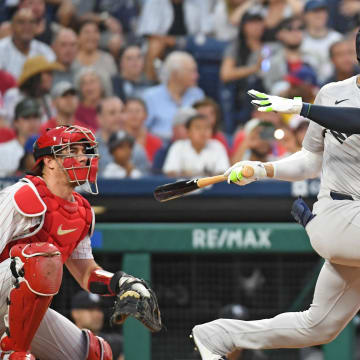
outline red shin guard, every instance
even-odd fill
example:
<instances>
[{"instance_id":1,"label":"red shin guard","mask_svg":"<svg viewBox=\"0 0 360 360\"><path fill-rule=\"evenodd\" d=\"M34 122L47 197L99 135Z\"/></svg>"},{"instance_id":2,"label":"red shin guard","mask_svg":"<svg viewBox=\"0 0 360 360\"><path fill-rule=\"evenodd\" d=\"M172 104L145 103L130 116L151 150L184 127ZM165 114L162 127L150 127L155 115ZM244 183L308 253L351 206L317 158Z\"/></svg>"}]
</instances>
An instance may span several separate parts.
<instances>
[{"instance_id":1,"label":"red shin guard","mask_svg":"<svg viewBox=\"0 0 360 360\"><path fill-rule=\"evenodd\" d=\"M113 358L112 351L108 342L104 340L104 339L93 334L90 330L84 329L82 333L86 336L88 347L87 355L85 359L88 360L112 360Z\"/></svg>"},{"instance_id":2,"label":"red shin guard","mask_svg":"<svg viewBox=\"0 0 360 360\"><path fill-rule=\"evenodd\" d=\"M11 270L16 280L14 287L11 289L8 300L8 313L5 317L6 332L1 339L1 350L5 353L12 353L9 359L20 360L33 359L30 354L27 355L32 340L49 306L53 296L57 293L61 284L63 267L60 253L54 245L46 243L33 243L27 244L15 245L11 250L10 254L12 258Z\"/></svg>"}]
</instances>

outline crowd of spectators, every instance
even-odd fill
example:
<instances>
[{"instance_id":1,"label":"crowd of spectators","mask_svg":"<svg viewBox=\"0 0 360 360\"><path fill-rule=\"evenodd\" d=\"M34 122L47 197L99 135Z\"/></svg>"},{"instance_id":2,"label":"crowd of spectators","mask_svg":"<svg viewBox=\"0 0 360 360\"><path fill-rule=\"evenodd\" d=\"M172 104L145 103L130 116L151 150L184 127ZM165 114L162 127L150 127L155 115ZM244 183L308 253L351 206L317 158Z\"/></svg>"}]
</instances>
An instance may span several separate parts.
<instances>
[{"instance_id":1,"label":"crowd of spectators","mask_svg":"<svg viewBox=\"0 0 360 360\"><path fill-rule=\"evenodd\" d=\"M164 175L174 177L189 177L219 174L236 161L244 159L268 161L299 151L308 123L305 118L259 113L251 106L247 93L251 88L286 97L301 96L306 102L312 102L321 86L329 82L342 80L358 73L354 37L360 25L360 4L356 0L86 0L3 0L0 7L0 176L18 176L32 169L31 149L39 134L57 125L76 125L88 127L96 133L101 156L99 176L109 178L138 178L151 175Z\"/></svg>"}]
</instances>

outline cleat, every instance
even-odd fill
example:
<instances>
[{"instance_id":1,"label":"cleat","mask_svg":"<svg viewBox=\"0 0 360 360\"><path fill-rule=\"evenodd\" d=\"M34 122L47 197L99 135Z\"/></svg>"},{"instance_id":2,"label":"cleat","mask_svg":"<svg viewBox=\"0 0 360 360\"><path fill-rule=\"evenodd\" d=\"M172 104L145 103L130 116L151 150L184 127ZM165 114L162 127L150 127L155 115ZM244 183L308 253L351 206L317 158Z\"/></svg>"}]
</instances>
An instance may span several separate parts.
<instances>
[{"instance_id":1,"label":"cleat","mask_svg":"<svg viewBox=\"0 0 360 360\"><path fill-rule=\"evenodd\" d=\"M193 332L189 337L191 338L194 343L195 346L194 349L199 352L202 359L203 360L226 360L226 358L219 355L213 353L203 345Z\"/></svg>"}]
</instances>

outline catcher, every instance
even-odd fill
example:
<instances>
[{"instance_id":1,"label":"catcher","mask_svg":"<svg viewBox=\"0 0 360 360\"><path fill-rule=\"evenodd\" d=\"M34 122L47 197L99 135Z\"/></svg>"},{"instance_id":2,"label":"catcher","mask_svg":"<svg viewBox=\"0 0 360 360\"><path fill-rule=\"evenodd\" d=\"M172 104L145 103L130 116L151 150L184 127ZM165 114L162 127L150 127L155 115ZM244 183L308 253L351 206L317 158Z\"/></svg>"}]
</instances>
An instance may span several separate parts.
<instances>
[{"instance_id":1,"label":"catcher","mask_svg":"<svg viewBox=\"0 0 360 360\"><path fill-rule=\"evenodd\" d=\"M104 295L117 295L112 318L112 323L121 323L129 316L133 316L144 323L151 331L159 331L162 326L156 296L144 281L120 271L113 274L102 269L93 259L90 240L94 227L94 214L87 200L73 190L78 185L86 186L89 192L97 194L98 150L94 135L90 130L76 126L62 126L49 130L37 140L34 146L35 165L34 176L27 176L15 184L0 191L0 330L2 335L0 343L0 359L25 360L39 358L43 360L61 360L65 359L80 360L112 360L111 350L108 343L88 330L81 330L60 314L49 308L53 296L58 292L62 279L63 264L65 264L78 283L85 289L93 293Z\"/></svg>"}]
</instances>

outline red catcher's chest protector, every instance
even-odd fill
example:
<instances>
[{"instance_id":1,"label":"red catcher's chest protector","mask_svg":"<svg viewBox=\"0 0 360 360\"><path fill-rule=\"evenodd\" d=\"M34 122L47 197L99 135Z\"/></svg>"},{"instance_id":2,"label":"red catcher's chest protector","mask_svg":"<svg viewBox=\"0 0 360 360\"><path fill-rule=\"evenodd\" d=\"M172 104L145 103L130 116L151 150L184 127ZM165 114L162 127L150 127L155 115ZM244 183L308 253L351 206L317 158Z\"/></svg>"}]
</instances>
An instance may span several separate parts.
<instances>
[{"instance_id":1,"label":"red catcher's chest protector","mask_svg":"<svg viewBox=\"0 0 360 360\"><path fill-rule=\"evenodd\" d=\"M53 244L61 251L63 264L67 260L80 241L84 239L87 234L91 235L93 230L94 218L93 212L88 201L78 193L73 192L74 201L72 202L63 199L50 192L42 178L33 176L26 176L23 180L25 185L18 189L14 195L15 206L19 212L26 216L42 216L42 220L40 224L32 229L30 233L15 240L8 244L0 256L0 262L9 257L9 251L12 246L19 243L46 242Z\"/></svg>"}]
</instances>

